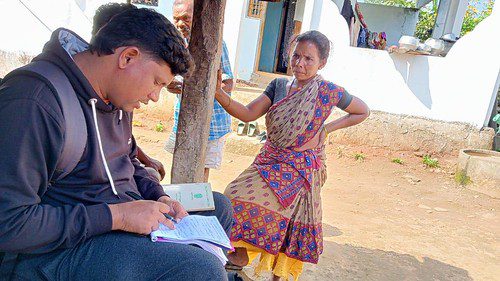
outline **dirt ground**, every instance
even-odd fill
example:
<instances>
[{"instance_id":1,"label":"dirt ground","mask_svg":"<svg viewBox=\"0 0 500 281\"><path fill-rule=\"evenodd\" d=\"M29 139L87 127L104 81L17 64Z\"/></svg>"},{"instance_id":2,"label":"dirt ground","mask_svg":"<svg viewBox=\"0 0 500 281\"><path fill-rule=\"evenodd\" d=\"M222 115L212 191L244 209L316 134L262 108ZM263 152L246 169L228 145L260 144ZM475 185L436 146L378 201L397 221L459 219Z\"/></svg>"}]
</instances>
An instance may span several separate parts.
<instances>
[{"instance_id":1,"label":"dirt ground","mask_svg":"<svg viewBox=\"0 0 500 281\"><path fill-rule=\"evenodd\" d=\"M411 152L386 150L367 146L351 146L347 144L330 143L327 147L329 177L322 191L324 240L324 251L317 265L307 264L300 280L500 280L500 216L499 187L487 182L469 184L465 187L458 185L454 179L456 155L437 155L441 168L431 169L422 164L422 155ZM161 103L154 106L148 106L136 112L134 134L140 146L149 154L164 163L168 174L163 183L168 183L172 156L162 149L171 129L171 104ZM215 190L220 191L253 161L253 157L232 149L224 154L222 169L210 174L210 181ZM268 280L270 275L254 276L252 266L243 270L247 280ZM154 129L160 120L166 131L157 133ZM405 163L399 164L391 162L395 158L400 158ZM233 134L229 138L241 138Z\"/></svg>"}]
</instances>

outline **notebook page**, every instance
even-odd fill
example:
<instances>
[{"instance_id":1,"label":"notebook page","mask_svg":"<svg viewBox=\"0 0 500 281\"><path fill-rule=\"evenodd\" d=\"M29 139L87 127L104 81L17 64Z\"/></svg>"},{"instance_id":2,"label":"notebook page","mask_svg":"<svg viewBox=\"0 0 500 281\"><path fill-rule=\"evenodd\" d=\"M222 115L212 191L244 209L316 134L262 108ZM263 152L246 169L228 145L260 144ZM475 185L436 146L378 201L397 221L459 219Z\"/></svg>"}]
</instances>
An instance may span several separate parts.
<instances>
[{"instance_id":1,"label":"notebook page","mask_svg":"<svg viewBox=\"0 0 500 281\"><path fill-rule=\"evenodd\" d=\"M175 224L176 228L172 230L161 224L159 229L151 233L151 238L153 242L157 241L159 237L172 240L205 240L222 246L226 248L231 248L229 239L215 216L207 216L191 215L182 219L179 223Z\"/></svg>"}]
</instances>

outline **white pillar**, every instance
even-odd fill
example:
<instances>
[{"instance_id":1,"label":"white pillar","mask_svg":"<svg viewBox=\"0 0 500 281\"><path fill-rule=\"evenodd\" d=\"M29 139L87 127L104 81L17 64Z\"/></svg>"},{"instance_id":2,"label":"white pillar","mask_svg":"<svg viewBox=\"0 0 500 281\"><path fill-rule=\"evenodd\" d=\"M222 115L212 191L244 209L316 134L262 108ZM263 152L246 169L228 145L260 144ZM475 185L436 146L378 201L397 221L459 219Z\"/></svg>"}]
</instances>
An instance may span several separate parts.
<instances>
[{"instance_id":1,"label":"white pillar","mask_svg":"<svg viewBox=\"0 0 500 281\"><path fill-rule=\"evenodd\" d=\"M306 0L304 10L302 26L302 32L304 32L310 30L311 22L313 16L313 12L315 0Z\"/></svg>"},{"instance_id":2,"label":"white pillar","mask_svg":"<svg viewBox=\"0 0 500 281\"><path fill-rule=\"evenodd\" d=\"M248 0L242 1L227 1L226 4L224 19L223 36L225 42L229 52L229 56L230 62L233 72L236 78L237 68L237 63L239 54L238 50L239 44L239 37L241 33L241 23L246 14L248 5Z\"/></svg>"},{"instance_id":3,"label":"white pillar","mask_svg":"<svg viewBox=\"0 0 500 281\"><path fill-rule=\"evenodd\" d=\"M323 4L323 0L306 0L305 6L304 13L302 28L302 32L308 31L311 30L315 30L318 28L320 20L321 15L321 11Z\"/></svg>"},{"instance_id":4,"label":"white pillar","mask_svg":"<svg viewBox=\"0 0 500 281\"><path fill-rule=\"evenodd\" d=\"M434 38L439 38L445 34L453 33L459 37L462 27L463 21L468 4L468 0L441 0L438 9L438 13L436 19L432 36Z\"/></svg>"}]
</instances>

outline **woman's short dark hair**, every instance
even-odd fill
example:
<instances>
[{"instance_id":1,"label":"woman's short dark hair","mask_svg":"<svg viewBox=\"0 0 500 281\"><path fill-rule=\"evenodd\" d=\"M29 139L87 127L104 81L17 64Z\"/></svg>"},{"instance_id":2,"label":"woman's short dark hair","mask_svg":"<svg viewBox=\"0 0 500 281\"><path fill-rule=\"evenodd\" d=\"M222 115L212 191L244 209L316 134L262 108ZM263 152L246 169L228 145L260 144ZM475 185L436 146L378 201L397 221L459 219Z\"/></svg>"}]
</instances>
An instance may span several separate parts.
<instances>
[{"instance_id":1,"label":"woman's short dark hair","mask_svg":"<svg viewBox=\"0 0 500 281\"><path fill-rule=\"evenodd\" d=\"M330 49L330 41L325 35L318 31L314 30L310 30L299 35L295 40L297 43L300 42L310 42L312 43L318 48L319 52L320 59L326 59L329 57Z\"/></svg>"},{"instance_id":2,"label":"woman's short dark hair","mask_svg":"<svg viewBox=\"0 0 500 281\"><path fill-rule=\"evenodd\" d=\"M182 36L172 23L162 15L152 10L143 8L141 9L130 9L113 16L110 21L100 28L91 41L89 50L95 52L99 55L110 55L114 53L115 49L125 46L136 46L142 51L151 56L157 60L166 62L171 69L174 75L184 75L189 73L194 67L194 63Z\"/></svg>"}]
</instances>

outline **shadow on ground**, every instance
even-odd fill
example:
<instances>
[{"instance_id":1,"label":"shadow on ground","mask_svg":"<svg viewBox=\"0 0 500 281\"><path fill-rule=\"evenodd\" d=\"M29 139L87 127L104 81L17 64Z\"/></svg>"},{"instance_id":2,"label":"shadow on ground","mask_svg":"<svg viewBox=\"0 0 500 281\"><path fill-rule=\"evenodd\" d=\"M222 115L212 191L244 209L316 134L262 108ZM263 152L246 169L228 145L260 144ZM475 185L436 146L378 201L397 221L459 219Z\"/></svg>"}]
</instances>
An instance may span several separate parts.
<instances>
[{"instance_id":1,"label":"shadow on ground","mask_svg":"<svg viewBox=\"0 0 500 281\"><path fill-rule=\"evenodd\" d=\"M466 281L473 280L466 270L426 257L421 261L410 255L393 252L354 246L349 244L339 244L334 242L324 241L324 252L321 257L320 262L316 265L306 265L303 272L299 280L312 280L316 281L333 280L378 280L382 281L419 280L443 280ZM266 274L259 277L253 276L253 268L247 266L241 274L244 280L269 280L270 276Z\"/></svg>"}]
</instances>

